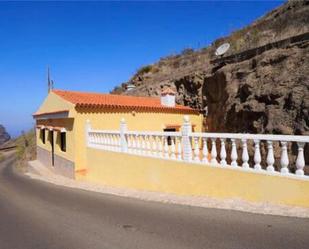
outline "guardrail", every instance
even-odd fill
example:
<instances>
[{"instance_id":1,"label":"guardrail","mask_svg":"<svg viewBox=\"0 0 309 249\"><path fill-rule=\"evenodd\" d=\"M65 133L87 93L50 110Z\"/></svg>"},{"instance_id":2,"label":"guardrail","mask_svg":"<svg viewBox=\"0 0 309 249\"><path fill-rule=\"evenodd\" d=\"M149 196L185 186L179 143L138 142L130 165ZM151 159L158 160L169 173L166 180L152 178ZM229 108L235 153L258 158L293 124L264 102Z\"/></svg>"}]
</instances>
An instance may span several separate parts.
<instances>
[{"instance_id":1,"label":"guardrail","mask_svg":"<svg viewBox=\"0 0 309 249\"><path fill-rule=\"evenodd\" d=\"M0 148L0 151L4 151L16 148L17 146L16 145L14 146L4 147Z\"/></svg>"},{"instance_id":2,"label":"guardrail","mask_svg":"<svg viewBox=\"0 0 309 249\"><path fill-rule=\"evenodd\" d=\"M309 141L309 136L283 135L253 134L219 133L198 133L192 132L192 127L189 118L186 116L180 132L158 132L136 131L128 131L125 120L121 120L119 131L95 130L91 128L90 121L86 125L86 132L87 146L92 148L151 157L155 157L170 160L175 160L184 161L197 164L231 168L244 170L261 173L283 175L309 179L304 173L305 162L304 151L304 147ZM280 150L279 163L279 167L275 167L275 154L274 147ZM297 154L295 158L289 158L289 152L293 146L297 146ZM296 169L295 173L291 172L292 165L295 165ZM261 152L262 144L265 150L265 154ZM249 149L251 153L252 157L249 156Z\"/></svg>"}]
</instances>

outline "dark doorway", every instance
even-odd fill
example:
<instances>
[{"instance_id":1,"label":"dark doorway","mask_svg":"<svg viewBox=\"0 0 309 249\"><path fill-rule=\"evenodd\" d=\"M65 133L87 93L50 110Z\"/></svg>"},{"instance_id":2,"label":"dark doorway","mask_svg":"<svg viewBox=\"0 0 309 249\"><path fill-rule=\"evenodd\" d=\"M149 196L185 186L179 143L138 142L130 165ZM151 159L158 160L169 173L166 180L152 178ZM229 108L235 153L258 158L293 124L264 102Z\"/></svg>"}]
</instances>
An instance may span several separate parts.
<instances>
[{"instance_id":1,"label":"dark doorway","mask_svg":"<svg viewBox=\"0 0 309 249\"><path fill-rule=\"evenodd\" d=\"M52 166L54 166L54 135L53 131L49 131L49 136L51 147L51 158Z\"/></svg>"}]
</instances>

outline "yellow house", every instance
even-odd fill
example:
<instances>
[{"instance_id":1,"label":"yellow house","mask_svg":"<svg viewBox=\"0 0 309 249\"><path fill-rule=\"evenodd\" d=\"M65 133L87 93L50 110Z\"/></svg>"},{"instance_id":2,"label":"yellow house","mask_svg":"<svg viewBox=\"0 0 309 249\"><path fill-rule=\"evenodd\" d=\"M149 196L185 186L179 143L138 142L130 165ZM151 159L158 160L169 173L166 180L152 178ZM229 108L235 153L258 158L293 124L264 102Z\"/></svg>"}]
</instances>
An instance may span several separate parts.
<instances>
[{"instance_id":1,"label":"yellow house","mask_svg":"<svg viewBox=\"0 0 309 249\"><path fill-rule=\"evenodd\" d=\"M85 135L85 131L86 121L89 120L94 129L112 130L118 130L120 125L120 120L124 117L130 130L141 131L145 130L150 131L179 131L183 120L183 115L188 115L192 123L192 129L198 132L202 132L202 116L197 110L184 106L175 104L175 94L171 89L167 89L162 92L161 97L156 98L148 97L138 97L119 95L80 92L57 90L52 90L38 110L33 116L36 121L37 159L45 165L53 167L58 173L71 178L75 178L77 174L87 173L87 147Z\"/></svg>"}]
</instances>

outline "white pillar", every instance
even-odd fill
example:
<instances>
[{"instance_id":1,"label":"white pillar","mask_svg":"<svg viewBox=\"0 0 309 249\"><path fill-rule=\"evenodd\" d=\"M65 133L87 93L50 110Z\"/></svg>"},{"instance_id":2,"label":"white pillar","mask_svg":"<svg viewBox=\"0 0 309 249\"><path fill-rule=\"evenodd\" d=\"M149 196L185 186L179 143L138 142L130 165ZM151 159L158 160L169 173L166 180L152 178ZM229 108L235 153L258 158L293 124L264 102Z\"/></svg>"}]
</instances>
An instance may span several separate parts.
<instances>
[{"instance_id":1,"label":"white pillar","mask_svg":"<svg viewBox=\"0 0 309 249\"><path fill-rule=\"evenodd\" d=\"M192 150L190 138L192 131L192 127L189 118L189 116L184 116L184 122L182 128L182 137L183 153L183 157L184 161L191 161L192 159Z\"/></svg>"},{"instance_id":2,"label":"white pillar","mask_svg":"<svg viewBox=\"0 0 309 249\"><path fill-rule=\"evenodd\" d=\"M176 137L171 137L171 157L172 159L176 159L176 153L175 155L176 151L175 143L176 141Z\"/></svg>"},{"instance_id":3,"label":"white pillar","mask_svg":"<svg viewBox=\"0 0 309 249\"><path fill-rule=\"evenodd\" d=\"M246 139L242 139L242 150L243 148L242 155L242 162L243 160L242 167L245 168L249 168L249 163L248 165L249 157L247 145L247 141Z\"/></svg>"},{"instance_id":4,"label":"white pillar","mask_svg":"<svg viewBox=\"0 0 309 249\"><path fill-rule=\"evenodd\" d=\"M199 146L198 141L199 143L198 137L194 137L194 141L193 139L194 143L194 161L199 162L200 162L199 154L200 154Z\"/></svg>"},{"instance_id":5,"label":"white pillar","mask_svg":"<svg viewBox=\"0 0 309 249\"><path fill-rule=\"evenodd\" d=\"M219 139L221 140L220 156L221 160L220 163L222 166L226 166L227 164L226 159L227 153L226 155L225 140L224 138Z\"/></svg>"},{"instance_id":6,"label":"white pillar","mask_svg":"<svg viewBox=\"0 0 309 249\"><path fill-rule=\"evenodd\" d=\"M182 160L182 144L180 136L178 139L177 137L177 158L178 160Z\"/></svg>"},{"instance_id":7,"label":"white pillar","mask_svg":"<svg viewBox=\"0 0 309 249\"><path fill-rule=\"evenodd\" d=\"M128 144L126 138L127 126L126 122L124 118L122 118L120 122L120 151L123 152L127 152L128 150Z\"/></svg>"},{"instance_id":8,"label":"white pillar","mask_svg":"<svg viewBox=\"0 0 309 249\"><path fill-rule=\"evenodd\" d=\"M202 151L203 157L202 162L205 163L209 163L208 156L207 140L208 139L204 137L202 140L203 142L203 147Z\"/></svg>"},{"instance_id":9,"label":"white pillar","mask_svg":"<svg viewBox=\"0 0 309 249\"><path fill-rule=\"evenodd\" d=\"M169 158L169 153L168 140L167 142L168 138L167 136L164 136L164 156L165 158Z\"/></svg>"},{"instance_id":10,"label":"white pillar","mask_svg":"<svg viewBox=\"0 0 309 249\"><path fill-rule=\"evenodd\" d=\"M287 150L287 142L283 141L281 141L281 146L282 144L281 151L281 156L280 160L281 168L280 172L284 174L290 173L289 172L288 166L289 164L289 160Z\"/></svg>"},{"instance_id":11,"label":"white pillar","mask_svg":"<svg viewBox=\"0 0 309 249\"><path fill-rule=\"evenodd\" d=\"M268 167L267 165L267 171L273 172L275 170L273 166L274 162L275 162L273 149L273 145L272 141L267 141L268 147L267 145L268 150L267 159L266 159Z\"/></svg>"},{"instance_id":12,"label":"white pillar","mask_svg":"<svg viewBox=\"0 0 309 249\"><path fill-rule=\"evenodd\" d=\"M254 158L255 166L254 164L254 169L259 170L263 169L262 168L260 162L261 164L261 160L260 145L260 140L254 140L255 146Z\"/></svg>"},{"instance_id":13,"label":"white pillar","mask_svg":"<svg viewBox=\"0 0 309 249\"><path fill-rule=\"evenodd\" d=\"M216 160L217 156L216 143L216 138L211 138L212 143L211 154L211 164L213 164L217 165L218 163L217 158Z\"/></svg>"},{"instance_id":14,"label":"white pillar","mask_svg":"<svg viewBox=\"0 0 309 249\"><path fill-rule=\"evenodd\" d=\"M298 144L298 154L296 162L296 166L297 170L296 171L296 175L304 175L304 170L303 170L305 165L304 154L304 147L305 143L300 142L296 143Z\"/></svg>"},{"instance_id":15,"label":"white pillar","mask_svg":"<svg viewBox=\"0 0 309 249\"><path fill-rule=\"evenodd\" d=\"M231 139L232 144L231 157L231 166L236 167L238 166L237 161L238 156L237 151L235 139Z\"/></svg>"}]
</instances>

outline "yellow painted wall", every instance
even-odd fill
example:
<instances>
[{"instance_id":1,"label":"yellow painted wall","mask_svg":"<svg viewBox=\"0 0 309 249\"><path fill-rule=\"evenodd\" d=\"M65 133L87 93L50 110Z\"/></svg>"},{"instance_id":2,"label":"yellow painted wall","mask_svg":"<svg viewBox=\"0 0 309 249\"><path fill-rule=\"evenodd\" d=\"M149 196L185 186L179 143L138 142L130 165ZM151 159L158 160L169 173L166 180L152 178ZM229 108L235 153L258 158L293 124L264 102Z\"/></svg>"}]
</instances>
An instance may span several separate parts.
<instances>
[{"instance_id":1,"label":"yellow painted wall","mask_svg":"<svg viewBox=\"0 0 309 249\"><path fill-rule=\"evenodd\" d=\"M120 121L123 117L125 119L129 130L142 131L163 131L166 124L176 124L183 125L183 118L185 114L181 113L170 113L138 111L133 112L131 111L126 111L122 109L111 109L113 110L105 109L104 111L91 109L92 111L78 110L75 119L75 124L74 128L75 130L76 152L77 156L75 162L76 170L87 168L86 155L85 126L87 118L90 122L93 129L120 130ZM195 131L202 131L202 115L196 114L189 114L191 123L195 125Z\"/></svg>"},{"instance_id":2,"label":"yellow painted wall","mask_svg":"<svg viewBox=\"0 0 309 249\"><path fill-rule=\"evenodd\" d=\"M70 118L66 119L61 119L45 120L41 120L37 121L37 124L44 125L59 127L63 127L67 129L66 136L66 152L61 151L60 142L60 132L58 131L54 131L54 148L55 154L64 158L68 160L73 161L75 160L75 139L73 127L74 127L74 120L73 118ZM40 129L36 129L36 133L37 145L38 146L49 151L51 151L50 137L48 136L50 135L49 131L45 128L45 143L44 145L40 137Z\"/></svg>"},{"instance_id":3,"label":"yellow painted wall","mask_svg":"<svg viewBox=\"0 0 309 249\"><path fill-rule=\"evenodd\" d=\"M50 92L44 101L42 105L41 105L36 113L42 113L58 111L66 110L70 110L70 117L72 117L75 113L74 104L71 103L66 101L54 93L52 92Z\"/></svg>"},{"instance_id":4,"label":"yellow painted wall","mask_svg":"<svg viewBox=\"0 0 309 249\"><path fill-rule=\"evenodd\" d=\"M225 168L197 165L181 162L151 158L93 149L87 149L87 158L88 172L84 179L88 181L118 187L122 187L143 190L171 193L179 195L202 196L206 196L218 198L239 198L247 201L260 202L269 202L275 204L283 204L297 206L309 207L309 181L293 179L280 176L275 176L246 172Z\"/></svg>"}]
</instances>

